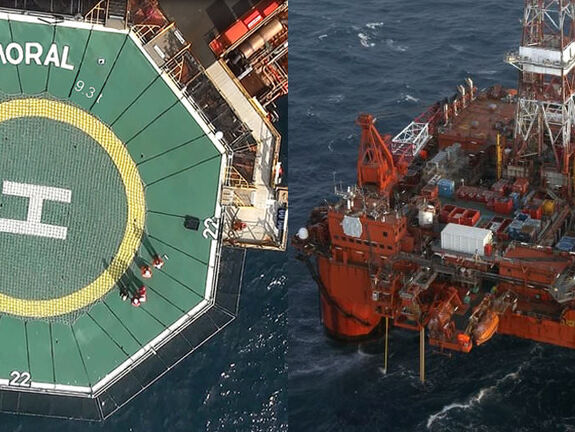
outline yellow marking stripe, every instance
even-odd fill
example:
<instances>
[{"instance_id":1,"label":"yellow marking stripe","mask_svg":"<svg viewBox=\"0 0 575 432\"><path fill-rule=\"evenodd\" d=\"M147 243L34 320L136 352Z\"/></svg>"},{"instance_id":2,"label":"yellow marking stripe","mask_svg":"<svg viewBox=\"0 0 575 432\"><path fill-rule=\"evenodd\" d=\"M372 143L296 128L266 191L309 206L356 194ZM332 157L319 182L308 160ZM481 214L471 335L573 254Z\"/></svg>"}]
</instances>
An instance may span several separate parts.
<instances>
[{"instance_id":1,"label":"yellow marking stripe","mask_svg":"<svg viewBox=\"0 0 575 432\"><path fill-rule=\"evenodd\" d=\"M69 124L83 131L97 141L108 154L116 166L124 184L128 207L128 216L124 235L117 254L113 259L107 269L90 284L79 290L62 297L46 300L38 300L22 299L0 294L0 312L27 317L50 317L69 313L87 306L105 295L116 283L128 268L140 244L145 221L145 202L143 185L135 164L123 144L110 129L93 116L73 106L61 102L44 99L17 99L0 104L0 122L23 117L43 117Z\"/></svg>"}]
</instances>

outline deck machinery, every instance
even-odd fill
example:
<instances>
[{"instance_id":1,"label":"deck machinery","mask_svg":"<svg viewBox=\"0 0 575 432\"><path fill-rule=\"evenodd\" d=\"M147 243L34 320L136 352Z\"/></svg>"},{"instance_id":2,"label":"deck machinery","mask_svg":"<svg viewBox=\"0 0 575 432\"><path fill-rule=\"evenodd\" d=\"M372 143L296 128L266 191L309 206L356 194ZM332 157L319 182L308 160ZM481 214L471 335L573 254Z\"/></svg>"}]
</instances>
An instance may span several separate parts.
<instances>
[{"instance_id":1,"label":"deck machinery","mask_svg":"<svg viewBox=\"0 0 575 432\"><path fill-rule=\"evenodd\" d=\"M496 87L478 91L471 79L459 86L455 97L438 102L394 137L378 133L371 115L361 114L357 122L361 129L357 185L336 191L340 199L313 209L308 224L292 239L301 259L306 262L320 289L322 321L329 335L345 339L363 338L388 331L390 321L396 326L420 332L423 344L426 332L431 346L468 353L498 332L575 349L575 251L572 233L575 176L573 150L575 35L575 1L526 1L522 42L518 52L507 56L507 61L519 69L519 90Z\"/></svg>"}]
</instances>

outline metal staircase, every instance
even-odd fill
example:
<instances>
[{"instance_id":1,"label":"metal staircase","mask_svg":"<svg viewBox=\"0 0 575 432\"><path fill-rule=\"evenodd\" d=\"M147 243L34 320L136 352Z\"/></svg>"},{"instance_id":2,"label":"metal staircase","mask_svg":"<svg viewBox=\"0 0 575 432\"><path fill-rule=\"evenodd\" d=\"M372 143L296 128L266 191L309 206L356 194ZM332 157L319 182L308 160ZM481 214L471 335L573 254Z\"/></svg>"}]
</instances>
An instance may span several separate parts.
<instances>
[{"instance_id":1,"label":"metal staircase","mask_svg":"<svg viewBox=\"0 0 575 432\"><path fill-rule=\"evenodd\" d=\"M117 28L125 28L127 24L127 12L128 4L127 0L108 0L107 9L106 20L105 25L110 27Z\"/></svg>"},{"instance_id":2,"label":"metal staircase","mask_svg":"<svg viewBox=\"0 0 575 432\"><path fill-rule=\"evenodd\" d=\"M128 4L128 0L101 0L87 13L84 18L86 22L93 24L102 24L106 26L119 29L123 29L127 26Z\"/></svg>"}]
</instances>

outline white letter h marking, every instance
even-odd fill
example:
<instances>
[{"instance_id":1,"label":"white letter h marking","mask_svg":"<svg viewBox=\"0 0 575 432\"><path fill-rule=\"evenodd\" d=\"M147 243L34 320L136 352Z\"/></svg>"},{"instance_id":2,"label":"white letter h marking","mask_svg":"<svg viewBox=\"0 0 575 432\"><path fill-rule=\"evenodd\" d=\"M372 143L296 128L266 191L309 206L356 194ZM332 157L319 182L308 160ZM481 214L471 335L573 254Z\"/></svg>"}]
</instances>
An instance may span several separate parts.
<instances>
[{"instance_id":1,"label":"white letter h marking","mask_svg":"<svg viewBox=\"0 0 575 432\"><path fill-rule=\"evenodd\" d=\"M68 203L71 203L71 190L59 188L4 181L2 192L3 194L29 198L27 221L0 218L0 232L6 232L16 234L38 236L65 240L67 236L67 227L45 224L41 223L43 203L46 200Z\"/></svg>"}]
</instances>

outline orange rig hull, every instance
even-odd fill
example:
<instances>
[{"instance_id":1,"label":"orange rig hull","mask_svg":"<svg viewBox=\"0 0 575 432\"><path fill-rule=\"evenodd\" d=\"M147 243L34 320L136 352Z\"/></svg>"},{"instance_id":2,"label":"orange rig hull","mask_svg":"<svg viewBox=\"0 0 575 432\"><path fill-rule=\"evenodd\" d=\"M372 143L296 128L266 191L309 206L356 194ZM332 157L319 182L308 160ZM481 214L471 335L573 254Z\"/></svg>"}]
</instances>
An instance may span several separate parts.
<instances>
[{"instance_id":1,"label":"orange rig hull","mask_svg":"<svg viewBox=\"0 0 575 432\"><path fill-rule=\"evenodd\" d=\"M496 333L504 334L575 349L575 310L572 305L562 306L540 288L529 287L531 280L501 282L493 289L470 292L468 286L454 283L448 273L435 279L427 290L432 295L409 298L409 288L400 283L387 292L375 290L372 276L374 264L343 260L341 251L334 248L334 253L329 256L319 255L309 263L320 288L321 319L327 334L335 339L353 341L382 337L384 330L384 317L390 318L390 324L405 329L417 331L424 327L428 328L429 343L440 348L464 352L489 341ZM397 263L396 269L403 265L407 272L397 271L396 278L404 280L421 268L406 261ZM485 319L477 321L474 331L468 330L474 312L487 311ZM532 267L530 275L534 279L545 277L535 273L539 267ZM360 255L358 250L349 250L349 255ZM301 256L305 260L310 260L311 256ZM445 259L441 265L450 264ZM498 307L493 305L499 299ZM461 260L458 265L466 265ZM498 279L490 276L488 280ZM487 283L492 288L494 283Z\"/></svg>"},{"instance_id":2,"label":"orange rig hull","mask_svg":"<svg viewBox=\"0 0 575 432\"><path fill-rule=\"evenodd\" d=\"M371 304L366 300L367 290L351 289L352 287L369 286L369 274L367 270L359 267L352 268L332 262L326 258L320 257L317 261L321 282L327 289L320 294L322 321L327 333L335 338L349 340L362 339L376 332L382 316L376 313Z\"/></svg>"}]
</instances>

